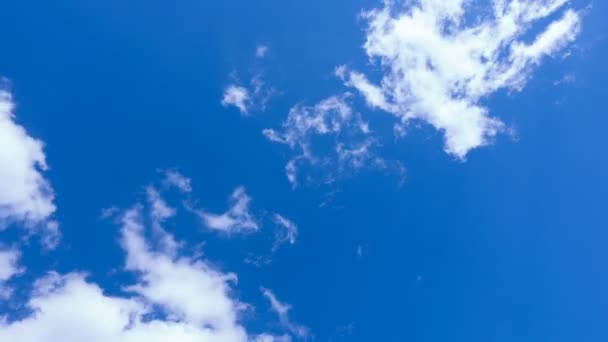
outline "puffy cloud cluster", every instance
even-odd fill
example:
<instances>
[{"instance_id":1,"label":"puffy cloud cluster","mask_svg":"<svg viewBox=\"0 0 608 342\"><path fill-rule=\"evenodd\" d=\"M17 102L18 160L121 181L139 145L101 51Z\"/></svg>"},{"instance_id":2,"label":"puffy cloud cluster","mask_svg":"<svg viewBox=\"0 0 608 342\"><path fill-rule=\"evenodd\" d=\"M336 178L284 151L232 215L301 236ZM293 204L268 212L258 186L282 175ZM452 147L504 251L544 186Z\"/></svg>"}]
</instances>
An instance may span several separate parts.
<instances>
[{"instance_id":1,"label":"puffy cloud cluster","mask_svg":"<svg viewBox=\"0 0 608 342\"><path fill-rule=\"evenodd\" d=\"M145 229L140 208L136 207L124 213L121 237L121 243L127 255L126 269L137 275L137 282L125 288L128 295L122 296L106 295L98 285L88 282L83 274L71 273L64 275L53 273L37 282L34 293L28 304L33 313L23 320L0 323L0 340L5 341L35 342L54 341L167 341L247 341L247 335L243 327L236 322L240 304L230 297L230 283L235 277L214 269L205 262L176 256L173 250L161 249L155 250L145 237Z\"/></svg>"},{"instance_id":2,"label":"puffy cloud cluster","mask_svg":"<svg viewBox=\"0 0 608 342\"><path fill-rule=\"evenodd\" d=\"M445 151L462 160L471 149L487 144L506 127L500 120L489 116L489 111L480 102L500 89L518 90L523 88L533 69L547 56L553 56L574 40L580 29L580 16L576 11L564 8L568 0L491 0L490 12L481 14L469 12L477 3L466 0L418 0L407 2L407 6L397 6L394 1L386 1L384 8L367 11L363 16L368 22L367 35L364 47L371 60L379 61L385 73L379 85L373 83L362 73L343 67L337 68L337 73L347 84L362 93L369 105L396 115L400 121L396 128L401 131L410 120L423 120L445 134Z\"/></svg>"},{"instance_id":3,"label":"puffy cloud cluster","mask_svg":"<svg viewBox=\"0 0 608 342\"><path fill-rule=\"evenodd\" d=\"M88 281L85 274L76 272L66 274L50 273L36 282L27 306L30 311L28 316L13 321L6 317L0 320L0 340L8 342L85 341L97 342L184 341L202 342L209 341L237 342L258 341L291 341L290 335L276 336L270 333L250 334L240 322L240 314L249 307L237 300L232 293L232 288L236 281L236 274L222 272L207 261L183 255L180 243L166 244L165 241L175 241L175 237L163 228L163 223L175 215L175 210L169 207L156 189L151 186L147 188L147 205L137 204L120 215L120 243L126 255L124 270L134 276L134 282L123 285L121 294L106 294L100 285ZM17 264L18 253L14 251L2 251L0 255L0 282L10 279L21 271Z\"/></svg>"},{"instance_id":4,"label":"puffy cloud cluster","mask_svg":"<svg viewBox=\"0 0 608 342\"><path fill-rule=\"evenodd\" d=\"M58 235L57 224L49 218L55 211L53 188L41 173L47 169L46 157L43 150L43 142L29 136L24 128L16 123L14 113L15 106L11 94L5 90L0 89L0 225L0 229L12 224L19 224L31 229L38 228L43 230L44 240L48 247L53 247L57 242Z\"/></svg>"}]
</instances>

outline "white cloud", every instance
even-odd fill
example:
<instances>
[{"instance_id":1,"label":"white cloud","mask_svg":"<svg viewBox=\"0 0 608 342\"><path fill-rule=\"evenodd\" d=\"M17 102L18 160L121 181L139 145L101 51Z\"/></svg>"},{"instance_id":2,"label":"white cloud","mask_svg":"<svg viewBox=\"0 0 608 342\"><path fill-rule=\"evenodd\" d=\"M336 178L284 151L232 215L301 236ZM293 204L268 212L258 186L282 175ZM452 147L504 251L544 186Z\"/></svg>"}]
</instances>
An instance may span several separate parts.
<instances>
[{"instance_id":1,"label":"white cloud","mask_svg":"<svg viewBox=\"0 0 608 342\"><path fill-rule=\"evenodd\" d=\"M15 122L14 111L15 106L10 93L0 89L0 223L0 229L14 223L21 224L29 228L44 229L44 238L49 247L53 247L58 237L57 223L49 219L56 209L54 203L54 193L49 183L41 173L47 169L46 157L43 150L43 142L29 136L25 129Z\"/></svg>"},{"instance_id":2,"label":"white cloud","mask_svg":"<svg viewBox=\"0 0 608 342\"><path fill-rule=\"evenodd\" d=\"M169 207L156 188L152 186L146 187L146 191L148 202L151 207L151 214L153 219L158 222L162 222L169 218L175 216L176 212L174 208Z\"/></svg>"},{"instance_id":3,"label":"white cloud","mask_svg":"<svg viewBox=\"0 0 608 342\"><path fill-rule=\"evenodd\" d=\"M265 58L269 50L269 48L267 45L261 44L256 47L256 57L259 58Z\"/></svg>"},{"instance_id":4,"label":"white cloud","mask_svg":"<svg viewBox=\"0 0 608 342\"><path fill-rule=\"evenodd\" d=\"M168 205L166 202L161 196L157 189L152 186L148 186L146 189L147 200L149 207L149 215L151 220L152 230L161 247L164 248L165 252L174 255L180 246L180 244L174 239L172 235L167 233L162 226L162 223L176 215L176 210Z\"/></svg>"},{"instance_id":5,"label":"white cloud","mask_svg":"<svg viewBox=\"0 0 608 342\"><path fill-rule=\"evenodd\" d=\"M222 101L223 107L233 106L237 108L243 116L247 116L255 112L264 111L268 102L277 92L274 88L270 86L266 83L263 70L259 70L254 72L249 81L244 83L239 80L236 70L230 74L231 82L224 90ZM260 46L256 51L257 58L263 58L267 52L268 48L264 46Z\"/></svg>"},{"instance_id":6,"label":"white cloud","mask_svg":"<svg viewBox=\"0 0 608 342\"><path fill-rule=\"evenodd\" d=\"M153 204L148 214L143 205L136 205L122 215L120 243L126 254L125 271L134 274L134 283L123 287L124 295L109 295L98 285L87 280L85 274L74 272L62 275L52 272L37 281L26 306L31 312L25 317L14 320L0 316L0 340L4 342L85 342L151 342L156 341L205 342L290 341L280 336L275 336L265 333L258 335L249 333L239 321L239 314L247 307L232 296L232 285L236 283L236 275L222 272L205 261L185 256L180 256L177 250L168 249L157 242L164 239L157 234L165 234L167 239L174 240L173 236L161 228L150 239L144 217L149 216L158 226L171 215L159 215ZM16 264L17 252L0 253L0 277L6 280L18 272ZM158 194L151 195L148 191L148 201L163 201Z\"/></svg>"},{"instance_id":7,"label":"white cloud","mask_svg":"<svg viewBox=\"0 0 608 342\"><path fill-rule=\"evenodd\" d=\"M278 226L278 230L275 237L275 242L273 246L272 250L275 251L282 245L286 243L293 245L296 241L298 233L298 228L296 224L290 220L279 214L275 213L272 217L274 223Z\"/></svg>"},{"instance_id":8,"label":"white cloud","mask_svg":"<svg viewBox=\"0 0 608 342\"><path fill-rule=\"evenodd\" d=\"M179 171L175 170L168 170L164 172L165 176L165 180L164 183L169 186L172 186L184 193L188 193L192 191L191 179L182 175Z\"/></svg>"},{"instance_id":9,"label":"white cloud","mask_svg":"<svg viewBox=\"0 0 608 342\"><path fill-rule=\"evenodd\" d=\"M580 29L580 18L577 12L564 8L567 0L493 0L492 13L482 13L472 19L470 10L475 2L463 0L419 0L407 2L408 7L395 6L393 1L386 1L384 8L365 12L364 17L368 22L365 50L372 60L377 60L386 72L379 85L375 85L363 74L340 66L336 72L348 85L360 90L369 105L392 113L400 119L400 128L412 120L423 120L445 133L445 151L463 160L471 149L490 143L494 136L505 129L501 121L488 115L489 110L481 104L483 99L501 89L519 90L523 88L532 70L545 56L553 56L574 40ZM549 17L549 22L537 35L532 24ZM532 34L536 34L532 42L525 41Z\"/></svg>"},{"instance_id":10,"label":"white cloud","mask_svg":"<svg viewBox=\"0 0 608 342\"><path fill-rule=\"evenodd\" d=\"M4 249L0 248L0 300L7 298L12 294L12 288L6 287L6 282L15 276L23 272L23 269L19 267L18 262L20 257L20 253L16 250L12 249Z\"/></svg>"},{"instance_id":11,"label":"white cloud","mask_svg":"<svg viewBox=\"0 0 608 342\"><path fill-rule=\"evenodd\" d=\"M245 115L248 114L249 109L251 101L251 98L248 89L244 87L232 84L225 88L223 97L222 101L222 105L226 107L231 105L237 107L241 113Z\"/></svg>"},{"instance_id":12,"label":"white cloud","mask_svg":"<svg viewBox=\"0 0 608 342\"><path fill-rule=\"evenodd\" d=\"M18 266L18 261L20 256L18 251L10 249L0 249L0 283L8 280L20 272L20 268Z\"/></svg>"},{"instance_id":13,"label":"white cloud","mask_svg":"<svg viewBox=\"0 0 608 342\"><path fill-rule=\"evenodd\" d=\"M266 334L262 334L257 336L251 341L254 342L291 342L293 338L289 335L282 335L278 336Z\"/></svg>"},{"instance_id":14,"label":"white cloud","mask_svg":"<svg viewBox=\"0 0 608 342\"><path fill-rule=\"evenodd\" d=\"M249 207L251 199L247 194L245 188L241 186L234 190L234 191L230 197L230 208L224 214L215 214L207 212L208 211L198 210L197 212L204 222L207 227L211 229L230 233L246 231L257 231L259 228L258 224L251 213Z\"/></svg>"},{"instance_id":15,"label":"white cloud","mask_svg":"<svg viewBox=\"0 0 608 342\"><path fill-rule=\"evenodd\" d=\"M127 288L130 292L134 292L154 304L162 306L176 319L184 321L197 326L208 326L217 331L225 330L237 337L241 329L236 325L237 313L240 305L229 297L230 282L236 281L236 275L222 273L203 262L184 257L175 257L174 250L170 249L153 250L149 243L144 239L145 228L142 223L141 214L138 209L132 209L126 213L123 219L122 237L121 242L127 254L126 269L138 273L140 278L137 284Z\"/></svg>"},{"instance_id":16,"label":"white cloud","mask_svg":"<svg viewBox=\"0 0 608 342\"><path fill-rule=\"evenodd\" d=\"M275 93L275 89L267 86L261 73L258 73L251 79L249 88L236 84L232 84L225 88L222 101L222 105L226 107L231 106L238 108L242 115L248 115L255 111L262 111L266 109L266 105L268 101Z\"/></svg>"},{"instance_id":17,"label":"white cloud","mask_svg":"<svg viewBox=\"0 0 608 342\"><path fill-rule=\"evenodd\" d=\"M332 96L312 106L297 105L290 110L281 132L273 129L264 129L263 134L271 141L289 146L297 154L288 161L285 168L288 180L295 188L299 183L299 169L303 164L307 164L319 166L329 171L325 178L324 182L331 182L338 173L343 175L351 171L355 171L367 165L376 165L375 160L382 160L374 156L372 149L376 143L367 124L358 113L354 112L346 100L350 96L348 93L340 96Z\"/></svg>"},{"instance_id":18,"label":"white cloud","mask_svg":"<svg viewBox=\"0 0 608 342\"><path fill-rule=\"evenodd\" d=\"M307 337L310 333L308 328L294 323L289 319L289 313L291 309L291 305L279 301L275 294L270 290L266 288L262 287L261 290L263 295L267 298L270 303L272 309L278 316L282 326L295 336L301 338Z\"/></svg>"}]
</instances>

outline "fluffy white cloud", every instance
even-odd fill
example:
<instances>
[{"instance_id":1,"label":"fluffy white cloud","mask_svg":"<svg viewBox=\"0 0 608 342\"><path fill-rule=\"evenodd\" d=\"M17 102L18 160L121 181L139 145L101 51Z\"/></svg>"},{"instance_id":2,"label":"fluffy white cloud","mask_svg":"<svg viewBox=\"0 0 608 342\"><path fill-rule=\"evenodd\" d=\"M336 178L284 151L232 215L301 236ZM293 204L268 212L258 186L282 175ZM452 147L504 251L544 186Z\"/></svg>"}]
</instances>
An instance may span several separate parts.
<instances>
[{"instance_id":1,"label":"fluffy white cloud","mask_svg":"<svg viewBox=\"0 0 608 342\"><path fill-rule=\"evenodd\" d=\"M241 186L234 190L229 201L230 207L224 214L215 214L202 210L197 210L197 212L208 228L228 233L247 231L256 231L260 228L250 211L249 206L251 201L251 197L246 192L245 188Z\"/></svg>"},{"instance_id":2,"label":"fluffy white cloud","mask_svg":"<svg viewBox=\"0 0 608 342\"><path fill-rule=\"evenodd\" d=\"M140 278L138 283L127 288L130 292L134 292L154 304L163 307L173 318L197 326L209 328L217 333L223 331L235 341L243 334L242 329L236 323L239 306L229 295L229 283L236 280L236 276L231 274L223 274L202 261L197 261L184 257L177 257L174 249L164 249L155 251L144 238L145 228L142 223L141 214L138 209L132 209L126 213L123 219L122 237L121 242L127 254L126 269L138 273Z\"/></svg>"},{"instance_id":3,"label":"fluffy white cloud","mask_svg":"<svg viewBox=\"0 0 608 342\"><path fill-rule=\"evenodd\" d=\"M40 228L45 230L45 241L49 247L53 247L56 242L58 232L56 223L48 219L55 212L54 193L49 183L41 173L48 168L42 142L29 136L24 128L15 122L14 111L15 106L10 93L4 90L0 90L0 225L0 229L15 222L30 228Z\"/></svg>"},{"instance_id":4,"label":"fluffy white cloud","mask_svg":"<svg viewBox=\"0 0 608 342\"><path fill-rule=\"evenodd\" d=\"M289 318L289 312L291 309L291 305L279 301L275 294L270 290L266 288L262 287L261 290L263 295L267 298L270 303L272 309L278 316L282 326L291 332L295 336L301 338L307 337L309 334L309 328L293 323Z\"/></svg>"},{"instance_id":5,"label":"fluffy white cloud","mask_svg":"<svg viewBox=\"0 0 608 342\"><path fill-rule=\"evenodd\" d=\"M242 114L247 114L249 105L251 100L249 92L247 88L233 84L225 88L222 103L223 106L229 106L231 105L237 107Z\"/></svg>"},{"instance_id":6,"label":"fluffy white cloud","mask_svg":"<svg viewBox=\"0 0 608 342\"><path fill-rule=\"evenodd\" d=\"M264 73L261 71L255 73L245 86L238 79L235 72L231 73L232 83L224 89L222 104L224 107L233 106L237 108L242 115L246 116L256 111L264 111L268 102L272 96L276 94L276 90L272 87L267 85L264 79ZM259 47L256 53L261 53L266 54L267 48ZM263 56L258 55L261 59Z\"/></svg>"},{"instance_id":7,"label":"fluffy white cloud","mask_svg":"<svg viewBox=\"0 0 608 342\"><path fill-rule=\"evenodd\" d=\"M290 220L279 214L274 213L272 219L277 226L278 226L278 230L275 236L275 241L273 246L272 251L276 251L282 245L286 243L295 244L297 238L298 232L298 228L296 224Z\"/></svg>"},{"instance_id":8,"label":"fluffy white cloud","mask_svg":"<svg viewBox=\"0 0 608 342\"><path fill-rule=\"evenodd\" d=\"M367 165L382 166L387 164L381 159L375 156L371 149L377 144L367 124L359 114L353 111L347 100L350 95L349 93L339 96L332 96L312 106L297 105L290 110L281 132L273 129L264 129L263 134L271 141L287 145L296 153L295 157L288 161L285 168L288 180L295 188L299 183L299 168L304 164L319 166L327 171L324 181L329 182L333 181L337 174L346 174L350 171L355 171Z\"/></svg>"},{"instance_id":9,"label":"fluffy white cloud","mask_svg":"<svg viewBox=\"0 0 608 342\"><path fill-rule=\"evenodd\" d=\"M164 320L152 319L152 309L138 299L105 295L100 287L86 281L84 275L72 273L64 276L52 275L37 284L36 293L29 301L28 306L34 313L28 318L12 323L0 322L0 338L6 342L49 342L53 341L76 342L86 341L95 342L115 341L120 342L167 341L182 341L203 342L207 341L246 342L247 338L242 328L231 330L214 330L176 319Z\"/></svg>"},{"instance_id":10,"label":"fluffy white cloud","mask_svg":"<svg viewBox=\"0 0 608 342\"><path fill-rule=\"evenodd\" d=\"M4 342L84 342L148 342L153 341L206 342L289 341L288 337L276 336L266 333L258 335L248 333L239 320L239 314L247 307L232 296L232 285L236 283L236 275L221 272L205 261L181 255L179 249L166 247L161 241L175 238L160 226L164 221L173 216L162 198L149 187L147 193L148 206L137 205L121 215L121 235L120 242L126 254L125 270L135 276L134 283L123 287L124 295L108 295L100 286L87 280L84 274L75 272L62 275L52 272L36 282L27 306L32 312L26 317L15 320L0 317L0 340ZM7 279L19 272L16 262L18 255L15 251L0 253L0 279ZM151 222L151 228L144 223Z\"/></svg>"},{"instance_id":11,"label":"fluffy white cloud","mask_svg":"<svg viewBox=\"0 0 608 342\"><path fill-rule=\"evenodd\" d=\"M379 85L372 84L364 74L340 66L336 72L347 84L361 91L369 105L395 114L401 120L396 128L403 128L411 119L423 120L445 133L445 151L463 160L471 149L488 144L495 135L504 129L504 123L488 115L488 109L481 104L481 100L501 89L519 90L523 88L533 68L539 64L543 57L554 55L574 40L580 30L580 18L578 13L570 9L563 9L568 0L493 0L490 13L469 13L468 9L478 8L472 0L418 0L407 2L407 6L395 6L393 1L386 1L384 8L363 13L368 22L367 37L364 47L370 59L379 61L386 72ZM549 23L536 32L540 19ZM530 35L535 35L534 39L527 41Z\"/></svg>"}]
</instances>

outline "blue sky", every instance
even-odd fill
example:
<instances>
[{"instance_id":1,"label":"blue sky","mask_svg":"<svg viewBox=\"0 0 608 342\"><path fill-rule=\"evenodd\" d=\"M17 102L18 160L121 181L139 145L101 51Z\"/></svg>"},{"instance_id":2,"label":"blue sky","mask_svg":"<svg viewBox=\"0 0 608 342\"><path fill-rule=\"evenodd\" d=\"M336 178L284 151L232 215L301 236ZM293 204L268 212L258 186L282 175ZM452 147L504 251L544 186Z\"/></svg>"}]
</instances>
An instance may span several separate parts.
<instances>
[{"instance_id":1,"label":"blue sky","mask_svg":"<svg viewBox=\"0 0 608 342\"><path fill-rule=\"evenodd\" d=\"M331 341L607 341L608 333L607 221L608 183L604 106L606 69L606 3L585 1L533 0L476 2L422 0L386 5L381 1L179 1L60 0L44 3L25 0L6 3L0 13L3 47L0 70L0 256L0 341L210 341L233 342Z\"/></svg>"}]
</instances>

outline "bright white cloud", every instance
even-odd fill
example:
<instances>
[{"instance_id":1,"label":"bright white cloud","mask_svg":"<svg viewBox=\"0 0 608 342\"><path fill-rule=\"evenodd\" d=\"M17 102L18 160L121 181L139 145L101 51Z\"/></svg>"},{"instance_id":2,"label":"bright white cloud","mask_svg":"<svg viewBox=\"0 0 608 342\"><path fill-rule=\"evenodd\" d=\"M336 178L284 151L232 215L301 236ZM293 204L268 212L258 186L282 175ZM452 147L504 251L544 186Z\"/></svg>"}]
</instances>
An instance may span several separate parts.
<instances>
[{"instance_id":1,"label":"bright white cloud","mask_svg":"<svg viewBox=\"0 0 608 342\"><path fill-rule=\"evenodd\" d=\"M33 138L27 134L26 130L15 122L14 111L15 106L11 94L4 90L0 90L0 225L0 229L14 223L21 224L29 228L37 228L44 229L46 234L44 238L49 248L56 244L58 236L57 224L48 218L55 212L54 193L49 183L41 173L47 169L46 157L43 151L43 143L39 140Z\"/></svg>"},{"instance_id":2,"label":"bright white cloud","mask_svg":"<svg viewBox=\"0 0 608 342\"><path fill-rule=\"evenodd\" d=\"M248 231L256 231L260 228L250 211L249 204L250 206L251 198L246 192L245 188L241 186L234 190L229 200L230 207L224 214L215 214L202 210L198 210L197 212L207 227L211 229L229 233Z\"/></svg>"},{"instance_id":3,"label":"bright white cloud","mask_svg":"<svg viewBox=\"0 0 608 342\"><path fill-rule=\"evenodd\" d=\"M151 302L164 308L175 318L197 326L207 326L216 331L225 331L235 337L241 334L240 329L236 324L237 315L239 304L229 297L230 282L237 280L235 275L222 273L203 262L184 257L176 257L174 249L162 249L158 251L153 250L144 237L145 230L139 209L132 209L126 213L123 219L122 237L121 242L127 254L126 269L137 273L141 278L137 284L126 288L131 292L137 293Z\"/></svg>"},{"instance_id":4,"label":"bright white cloud","mask_svg":"<svg viewBox=\"0 0 608 342\"><path fill-rule=\"evenodd\" d=\"M481 103L483 99L501 89L519 90L523 88L532 70L547 56L553 56L574 40L580 29L580 15L571 9L564 9L567 0L492 0L491 13L469 13L476 3L465 0L418 0L406 2L407 6L396 6L393 1L386 1L385 7L363 13L368 22L367 37L364 47L370 59L379 61L386 72L379 85L372 84L364 74L340 66L336 72L348 85L360 90L369 105L392 113L400 119L399 128L413 120L423 120L445 133L445 151L463 160L471 149L490 143L494 136L506 128L501 121L488 115L489 111ZM536 33L539 19L550 22ZM531 42L526 41L530 35L536 36Z\"/></svg>"},{"instance_id":5,"label":"bright white cloud","mask_svg":"<svg viewBox=\"0 0 608 342\"><path fill-rule=\"evenodd\" d=\"M85 342L149 342L154 341L205 342L290 341L282 337L264 333L259 335L249 334L239 322L239 314L247 307L232 296L232 285L236 283L236 275L222 272L205 261L181 255L179 250L165 247L160 241L175 238L164 229L154 231L154 225L160 225L171 216L166 209L159 210L153 203L164 202L158 193L148 190L149 211L144 205L136 205L122 215L120 243L126 254L125 271L132 273L135 277L134 283L123 287L125 295L109 295L98 285L87 280L84 274L75 272L62 275L52 272L36 282L27 306L32 313L15 321L0 317L0 340L4 342ZM14 252L2 252L0 256L0 278L7 279L19 272L16 263L18 254ZM146 225L146 217L153 221L151 228Z\"/></svg>"},{"instance_id":6,"label":"bright white cloud","mask_svg":"<svg viewBox=\"0 0 608 342\"><path fill-rule=\"evenodd\" d=\"M275 251L282 245L286 243L293 245L296 241L298 233L298 228L296 224L290 220L279 214L275 213L272 217L272 219L277 226L278 230L275 236L275 242L273 246L272 250Z\"/></svg>"},{"instance_id":7,"label":"bright white cloud","mask_svg":"<svg viewBox=\"0 0 608 342\"><path fill-rule=\"evenodd\" d=\"M233 84L225 88L223 97L222 101L222 105L226 107L231 105L237 107L241 113L245 115L248 114L249 107L251 102L249 91L247 88Z\"/></svg>"},{"instance_id":8,"label":"bright white cloud","mask_svg":"<svg viewBox=\"0 0 608 342\"><path fill-rule=\"evenodd\" d=\"M247 116L258 111L264 111L268 102L272 96L276 94L276 90L267 84L264 78L264 71L257 71L251 78L248 83L243 84L239 80L235 72L231 73L232 83L224 89L222 104L224 107L233 106L237 108L243 116ZM265 53L266 50L262 49L261 51Z\"/></svg>"},{"instance_id":9,"label":"bright white cloud","mask_svg":"<svg viewBox=\"0 0 608 342\"><path fill-rule=\"evenodd\" d=\"M297 105L291 109L281 131L270 129L263 130L263 134L271 141L289 146L296 154L285 166L288 181L295 187L299 184L299 168L305 164L320 166L329 172L325 178L325 182L331 182L337 173L345 174L349 171L355 171L367 165L378 166L381 159L375 156L371 149L377 144L367 124L358 113L353 111L347 100L350 95L348 93L341 96L332 96L312 106Z\"/></svg>"},{"instance_id":10,"label":"bright white cloud","mask_svg":"<svg viewBox=\"0 0 608 342\"><path fill-rule=\"evenodd\" d=\"M292 334L297 337L302 338L309 336L309 328L296 324L291 321L289 317L289 313L292 308L289 304L279 301L275 294L270 290L266 288L262 287L261 289L262 293L268 300L270 304L272 309L278 316L282 326L288 330Z\"/></svg>"}]
</instances>

